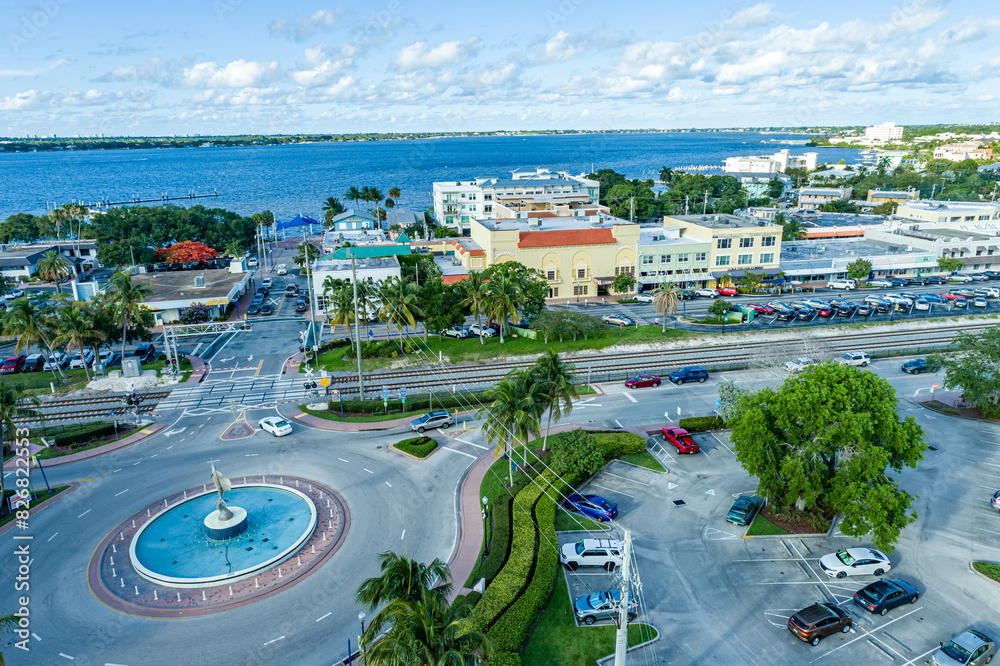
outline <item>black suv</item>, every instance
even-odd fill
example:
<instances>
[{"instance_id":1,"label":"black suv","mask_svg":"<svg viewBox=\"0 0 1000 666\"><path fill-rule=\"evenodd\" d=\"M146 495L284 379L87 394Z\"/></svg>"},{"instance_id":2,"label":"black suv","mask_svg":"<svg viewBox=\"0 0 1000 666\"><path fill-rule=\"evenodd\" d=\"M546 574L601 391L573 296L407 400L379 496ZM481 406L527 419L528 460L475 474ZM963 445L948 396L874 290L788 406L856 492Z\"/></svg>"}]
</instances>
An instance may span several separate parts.
<instances>
[{"instance_id":1,"label":"black suv","mask_svg":"<svg viewBox=\"0 0 1000 666\"><path fill-rule=\"evenodd\" d=\"M151 343L143 343L136 348L133 353L133 356L138 358L143 363L149 363L155 360L157 356L156 347Z\"/></svg>"}]
</instances>

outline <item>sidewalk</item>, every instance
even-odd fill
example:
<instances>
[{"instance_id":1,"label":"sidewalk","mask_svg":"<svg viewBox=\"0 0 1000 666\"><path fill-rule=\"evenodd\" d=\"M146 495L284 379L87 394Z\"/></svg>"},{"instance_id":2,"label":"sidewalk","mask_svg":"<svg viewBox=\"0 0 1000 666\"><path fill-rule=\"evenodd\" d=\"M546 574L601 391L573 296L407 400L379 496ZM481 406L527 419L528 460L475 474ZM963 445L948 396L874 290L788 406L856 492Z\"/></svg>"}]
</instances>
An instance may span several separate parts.
<instances>
[{"instance_id":1,"label":"sidewalk","mask_svg":"<svg viewBox=\"0 0 1000 666\"><path fill-rule=\"evenodd\" d=\"M164 423L152 423L129 436L114 442L88 450L41 461L44 467L56 467L94 458L122 449L140 442L154 435L169 425ZM4 466L4 471L13 470L15 461L11 458Z\"/></svg>"},{"instance_id":2,"label":"sidewalk","mask_svg":"<svg viewBox=\"0 0 1000 666\"><path fill-rule=\"evenodd\" d=\"M208 373L207 365L204 360L197 356L185 354L185 356L192 365L192 372L186 381L186 383L200 383Z\"/></svg>"}]
</instances>

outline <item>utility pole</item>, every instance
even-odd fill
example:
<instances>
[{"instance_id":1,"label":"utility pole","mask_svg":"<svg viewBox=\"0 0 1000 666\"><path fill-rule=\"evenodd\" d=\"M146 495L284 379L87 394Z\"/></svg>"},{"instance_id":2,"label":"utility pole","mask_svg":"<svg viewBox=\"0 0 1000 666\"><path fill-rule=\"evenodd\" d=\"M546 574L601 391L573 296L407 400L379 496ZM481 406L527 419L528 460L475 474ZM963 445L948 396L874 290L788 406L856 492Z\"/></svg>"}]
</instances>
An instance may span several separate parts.
<instances>
[{"instance_id":1,"label":"utility pole","mask_svg":"<svg viewBox=\"0 0 1000 666\"><path fill-rule=\"evenodd\" d=\"M689 195L685 194L685 199L684 210L685 210L684 214L687 215L689 214Z\"/></svg>"},{"instance_id":2,"label":"utility pole","mask_svg":"<svg viewBox=\"0 0 1000 666\"><path fill-rule=\"evenodd\" d=\"M318 304L314 298L313 285L314 270L310 261L311 252L306 248L306 260L304 264L307 269L307 287L309 292L310 306L310 329L313 340L313 346L318 349L319 343L319 336L316 331L315 326L315 309Z\"/></svg>"},{"instance_id":3,"label":"utility pole","mask_svg":"<svg viewBox=\"0 0 1000 666\"><path fill-rule=\"evenodd\" d=\"M360 323L358 315L358 303L357 288L356 265L355 257L353 251L351 253L352 279L356 337L357 341L357 358L358 372L359 400L364 400L364 388L362 366Z\"/></svg>"},{"instance_id":4,"label":"utility pole","mask_svg":"<svg viewBox=\"0 0 1000 666\"><path fill-rule=\"evenodd\" d=\"M705 215L706 214L707 206L708 190L705 190L703 194L703 215Z\"/></svg>"},{"instance_id":5,"label":"utility pole","mask_svg":"<svg viewBox=\"0 0 1000 666\"><path fill-rule=\"evenodd\" d=\"M621 596L618 614L614 666L625 666L627 657L627 639L629 610L631 605L629 600L630 584L631 535L629 529L624 529L624 543L622 565L621 590Z\"/></svg>"},{"instance_id":6,"label":"utility pole","mask_svg":"<svg viewBox=\"0 0 1000 666\"><path fill-rule=\"evenodd\" d=\"M634 209L635 211L634 202L634 196L630 198L630 222L634 222Z\"/></svg>"}]
</instances>

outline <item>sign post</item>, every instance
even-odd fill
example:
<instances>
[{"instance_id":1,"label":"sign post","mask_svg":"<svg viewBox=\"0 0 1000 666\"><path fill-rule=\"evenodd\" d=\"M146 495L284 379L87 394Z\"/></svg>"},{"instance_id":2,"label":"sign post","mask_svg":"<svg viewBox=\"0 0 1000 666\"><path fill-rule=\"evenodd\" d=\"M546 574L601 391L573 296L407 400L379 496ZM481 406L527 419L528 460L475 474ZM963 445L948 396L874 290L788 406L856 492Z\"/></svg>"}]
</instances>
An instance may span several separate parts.
<instances>
[{"instance_id":1,"label":"sign post","mask_svg":"<svg viewBox=\"0 0 1000 666\"><path fill-rule=\"evenodd\" d=\"M384 410L385 414L388 414L388 397L389 391L388 387L384 386L382 388L382 394L384 406Z\"/></svg>"},{"instance_id":2,"label":"sign post","mask_svg":"<svg viewBox=\"0 0 1000 666\"><path fill-rule=\"evenodd\" d=\"M406 394L406 389L404 388L400 388L399 392L402 404L402 410L405 414L406 409L405 408Z\"/></svg>"},{"instance_id":3,"label":"sign post","mask_svg":"<svg viewBox=\"0 0 1000 666\"><path fill-rule=\"evenodd\" d=\"M939 388L939 384L935 382L932 386L931 390L932 398L933 398L935 391Z\"/></svg>"},{"instance_id":4,"label":"sign post","mask_svg":"<svg viewBox=\"0 0 1000 666\"><path fill-rule=\"evenodd\" d=\"M341 393L339 389L331 389L331 401L335 400L339 401L340 405L341 414L342 418L344 417L343 404Z\"/></svg>"}]
</instances>

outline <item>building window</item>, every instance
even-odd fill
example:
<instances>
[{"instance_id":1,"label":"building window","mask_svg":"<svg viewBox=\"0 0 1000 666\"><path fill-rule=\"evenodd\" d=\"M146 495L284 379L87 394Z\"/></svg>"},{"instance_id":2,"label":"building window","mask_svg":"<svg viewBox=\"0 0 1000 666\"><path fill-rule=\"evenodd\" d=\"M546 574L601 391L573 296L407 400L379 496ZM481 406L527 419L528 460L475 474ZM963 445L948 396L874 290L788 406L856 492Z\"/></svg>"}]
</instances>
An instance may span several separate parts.
<instances>
[{"instance_id":1,"label":"building window","mask_svg":"<svg viewBox=\"0 0 1000 666\"><path fill-rule=\"evenodd\" d=\"M754 241L753 237L743 237L739 239L739 248L752 248L754 245Z\"/></svg>"},{"instance_id":2,"label":"building window","mask_svg":"<svg viewBox=\"0 0 1000 666\"><path fill-rule=\"evenodd\" d=\"M695 261L698 262L705 262L707 257L707 253L703 252L700 252L695 254Z\"/></svg>"},{"instance_id":3,"label":"building window","mask_svg":"<svg viewBox=\"0 0 1000 666\"><path fill-rule=\"evenodd\" d=\"M774 263L774 253L762 253L760 256L760 263L765 264Z\"/></svg>"},{"instance_id":4,"label":"building window","mask_svg":"<svg viewBox=\"0 0 1000 666\"><path fill-rule=\"evenodd\" d=\"M646 255L642 256L642 264L645 265L649 265L654 263L654 256L650 255Z\"/></svg>"},{"instance_id":5,"label":"building window","mask_svg":"<svg viewBox=\"0 0 1000 666\"><path fill-rule=\"evenodd\" d=\"M776 242L776 237L772 236L767 237L763 237L761 240L761 247L771 247L775 246Z\"/></svg>"},{"instance_id":6,"label":"building window","mask_svg":"<svg viewBox=\"0 0 1000 666\"><path fill-rule=\"evenodd\" d=\"M574 296L584 296L588 295L588 291L589 285L574 285Z\"/></svg>"},{"instance_id":7,"label":"building window","mask_svg":"<svg viewBox=\"0 0 1000 666\"><path fill-rule=\"evenodd\" d=\"M717 249L731 249L731 244L732 238L721 238L717 240Z\"/></svg>"},{"instance_id":8,"label":"building window","mask_svg":"<svg viewBox=\"0 0 1000 666\"><path fill-rule=\"evenodd\" d=\"M752 253L748 254L742 254L738 255L738 265L748 265L753 263L753 254Z\"/></svg>"},{"instance_id":9,"label":"building window","mask_svg":"<svg viewBox=\"0 0 1000 666\"><path fill-rule=\"evenodd\" d=\"M490 205L484 205L483 212L486 213L491 213L492 211L492 206Z\"/></svg>"},{"instance_id":10,"label":"building window","mask_svg":"<svg viewBox=\"0 0 1000 666\"><path fill-rule=\"evenodd\" d=\"M549 298L558 298L559 292L559 288L557 287L552 287L550 288L549 289Z\"/></svg>"},{"instance_id":11,"label":"building window","mask_svg":"<svg viewBox=\"0 0 1000 666\"><path fill-rule=\"evenodd\" d=\"M578 268L576 271L576 275L577 279L584 279L587 277L587 273L588 269L586 268Z\"/></svg>"},{"instance_id":12,"label":"building window","mask_svg":"<svg viewBox=\"0 0 1000 666\"><path fill-rule=\"evenodd\" d=\"M556 269L549 269L546 273L547 281L553 281L557 280L557 276L558 272Z\"/></svg>"},{"instance_id":13,"label":"building window","mask_svg":"<svg viewBox=\"0 0 1000 666\"><path fill-rule=\"evenodd\" d=\"M493 195L488 193L487 193L485 194L484 195L484 201L492 201L493 199Z\"/></svg>"},{"instance_id":14,"label":"building window","mask_svg":"<svg viewBox=\"0 0 1000 666\"><path fill-rule=\"evenodd\" d=\"M634 276L635 272L635 267L631 266L619 266L615 268L615 275L624 274L628 274Z\"/></svg>"},{"instance_id":15,"label":"building window","mask_svg":"<svg viewBox=\"0 0 1000 666\"><path fill-rule=\"evenodd\" d=\"M672 256L670 255L660 255L660 263L668 263L672 261Z\"/></svg>"},{"instance_id":16,"label":"building window","mask_svg":"<svg viewBox=\"0 0 1000 666\"><path fill-rule=\"evenodd\" d=\"M727 255L723 255L721 256L717 256L715 266L726 266L730 265L731 256Z\"/></svg>"},{"instance_id":17,"label":"building window","mask_svg":"<svg viewBox=\"0 0 1000 666\"><path fill-rule=\"evenodd\" d=\"M688 262L689 258L689 254L678 254L677 257L677 262L680 263L684 263Z\"/></svg>"}]
</instances>

